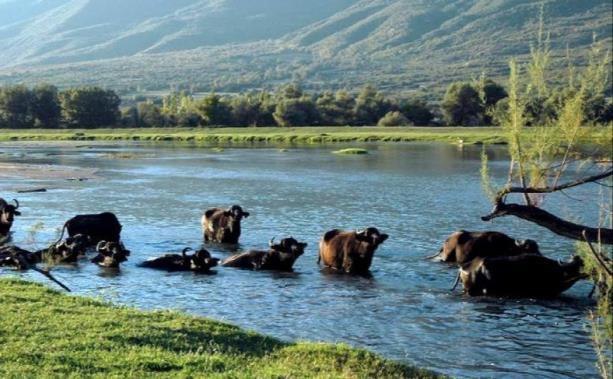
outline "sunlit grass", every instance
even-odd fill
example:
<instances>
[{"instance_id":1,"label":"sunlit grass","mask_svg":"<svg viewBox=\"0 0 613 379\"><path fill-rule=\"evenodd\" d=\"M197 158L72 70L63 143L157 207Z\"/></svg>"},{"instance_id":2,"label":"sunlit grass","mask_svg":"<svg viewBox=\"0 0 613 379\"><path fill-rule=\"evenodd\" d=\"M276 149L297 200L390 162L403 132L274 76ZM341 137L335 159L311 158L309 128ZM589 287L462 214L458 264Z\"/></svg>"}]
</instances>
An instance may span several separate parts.
<instances>
[{"instance_id":1,"label":"sunlit grass","mask_svg":"<svg viewBox=\"0 0 613 379\"><path fill-rule=\"evenodd\" d=\"M4 279L0 281L0 296L2 303L0 314L0 378L42 377L178 377L295 378L302 377L325 378L382 378L435 377L431 373L386 360L366 351L345 346L316 343L288 343L243 330L234 326L206 319L193 317L170 311L144 312L125 307L114 306L95 300L64 295L39 285L16 280Z\"/></svg>"}]
</instances>

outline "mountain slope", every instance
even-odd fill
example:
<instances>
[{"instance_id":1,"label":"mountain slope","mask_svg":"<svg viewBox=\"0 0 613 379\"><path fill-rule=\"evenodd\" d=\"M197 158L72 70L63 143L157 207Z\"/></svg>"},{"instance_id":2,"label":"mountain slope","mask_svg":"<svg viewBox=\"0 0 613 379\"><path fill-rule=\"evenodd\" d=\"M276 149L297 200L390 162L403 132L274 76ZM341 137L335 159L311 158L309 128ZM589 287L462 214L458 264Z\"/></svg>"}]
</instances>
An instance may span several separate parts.
<instances>
[{"instance_id":1,"label":"mountain slope","mask_svg":"<svg viewBox=\"0 0 613 379\"><path fill-rule=\"evenodd\" d=\"M540 2L519 0L270 0L0 0L0 83L17 81L36 82L44 79L61 85L100 84L120 88L166 88L170 86L190 86L199 89L241 90L269 86L291 80L304 82L306 86L331 88L360 86L367 81L392 90L411 90L419 87L438 88L455 79L465 79L485 71L494 76L504 74L507 60L513 56L525 56L536 34ZM565 57L567 45L573 56L582 56L592 41L593 33L606 44L611 44L613 3L609 0L546 0L545 19L555 57Z\"/></svg>"}]
</instances>

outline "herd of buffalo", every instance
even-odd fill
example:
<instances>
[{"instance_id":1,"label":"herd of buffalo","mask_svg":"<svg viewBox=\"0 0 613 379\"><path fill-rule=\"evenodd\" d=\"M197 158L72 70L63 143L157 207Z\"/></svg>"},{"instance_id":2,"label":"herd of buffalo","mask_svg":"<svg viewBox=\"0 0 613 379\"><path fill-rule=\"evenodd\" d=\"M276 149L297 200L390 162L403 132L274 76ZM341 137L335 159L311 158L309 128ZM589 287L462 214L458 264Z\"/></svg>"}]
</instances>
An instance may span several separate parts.
<instances>
[{"instance_id":1,"label":"herd of buffalo","mask_svg":"<svg viewBox=\"0 0 613 379\"><path fill-rule=\"evenodd\" d=\"M428 258L460 265L454 289L461 281L465 293L472 296L492 295L499 296L552 297L566 290L579 280L588 277L582 272L583 262L579 257L575 257L569 262L561 262L544 257L539 250L538 244L532 240L516 240L502 233L493 231L479 232L458 231L448 237L437 254ZM95 248L96 255L90 261L104 267L118 269L130 254L121 241L121 224L113 213L106 213L76 216L65 222L58 240L46 249L30 251L8 244L14 217L21 215L17 199L13 205L0 198L0 266L6 266L21 270L34 269L54 279L48 272L36 268L37 263L75 263ZM357 231L331 230L324 234L319 245L318 264L322 264L335 272L349 274L368 274L375 251L389 236L372 227ZM252 250L229 257L221 262L221 266L255 270L268 270L291 271L296 260L303 254L307 244L290 237L276 243L271 239L268 250ZM228 209L216 208L206 210L201 221L204 241L226 244L238 244L241 233L241 221L250 215L239 206L235 205ZM180 254L168 254L142 262L141 267L171 271L187 271L206 273L220 261L203 248L190 254L191 248L184 248ZM64 239L65 231L69 235Z\"/></svg>"}]
</instances>

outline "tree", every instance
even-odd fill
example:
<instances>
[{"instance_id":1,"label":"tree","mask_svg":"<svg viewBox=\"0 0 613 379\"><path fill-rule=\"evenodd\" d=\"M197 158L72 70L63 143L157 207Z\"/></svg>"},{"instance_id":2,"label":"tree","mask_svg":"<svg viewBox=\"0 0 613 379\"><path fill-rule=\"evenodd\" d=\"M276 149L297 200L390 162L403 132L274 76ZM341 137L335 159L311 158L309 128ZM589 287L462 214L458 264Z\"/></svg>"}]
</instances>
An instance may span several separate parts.
<instances>
[{"instance_id":1,"label":"tree","mask_svg":"<svg viewBox=\"0 0 613 379\"><path fill-rule=\"evenodd\" d=\"M34 118L36 127L47 128L59 128L61 120L61 109L58 91L57 87L46 84L35 86L31 93L31 105L32 117Z\"/></svg>"},{"instance_id":2,"label":"tree","mask_svg":"<svg viewBox=\"0 0 613 379\"><path fill-rule=\"evenodd\" d=\"M593 339L598 358L598 366L603 377L608 377L613 367L611 352L613 345L613 318L611 312L613 301L613 261L611 253L613 242L613 223L611 209L613 201L613 145L609 135L601 141L591 140L592 154L586 154L581 142L589 127L596 123L595 114L586 113L586 102L600 94L610 85L609 68L611 58L610 53L603 54L596 48L591 52L588 67L579 75L570 70L566 88L558 88L554 92L565 93L558 100L549 104L554 111L528 131L525 126L531 111L528 106L536 93L539 97L546 96L551 85L545 78L548 49L541 44L539 32L539 49L532 49L532 60L526 72L513 60L510 64L509 95L506 115L502 120L502 128L508 137L510 161L508 179L504 186L498 188L492 187L488 172L487 154L483 155L482 177L487 192L494 204L493 212L481 218L486 222L499 217L513 216L537 224L559 235L578 241L579 253L584 263L584 272L590 275L599 291L597 313L591 316ZM594 216L599 221L590 225L577 223L557 216L544 208L544 198L562 194L568 195L564 199L576 199L583 194L582 202L598 202L600 213ZM595 196L586 190L590 186L598 186L601 196ZM580 187L584 190L571 196L566 194ZM521 75L527 72L528 80L522 80Z\"/></svg>"},{"instance_id":3,"label":"tree","mask_svg":"<svg viewBox=\"0 0 613 379\"><path fill-rule=\"evenodd\" d=\"M483 104L478 90L469 83L465 82L458 82L450 84L445 94L442 105L444 119L448 125L456 126L475 126L481 124L484 110Z\"/></svg>"},{"instance_id":4,"label":"tree","mask_svg":"<svg viewBox=\"0 0 613 379\"><path fill-rule=\"evenodd\" d=\"M384 115L393 110L392 103L384 97L382 93L378 92L373 86L367 84L360 92L357 97L354 112L357 125L375 125Z\"/></svg>"},{"instance_id":5,"label":"tree","mask_svg":"<svg viewBox=\"0 0 613 379\"><path fill-rule=\"evenodd\" d=\"M401 113L397 111L387 113L383 118L381 118L377 124L377 126L406 126L411 125L411 123L406 116Z\"/></svg>"},{"instance_id":6,"label":"tree","mask_svg":"<svg viewBox=\"0 0 613 379\"><path fill-rule=\"evenodd\" d=\"M8 128L17 128L21 129L26 128L30 128L34 126L34 118L32 114L32 93L28 88L22 85L18 85L16 86L9 86L0 91L0 117Z\"/></svg>"},{"instance_id":7,"label":"tree","mask_svg":"<svg viewBox=\"0 0 613 379\"><path fill-rule=\"evenodd\" d=\"M139 125L142 127L160 127L165 125L165 119L161 112L160 108L150 101L145 102L138 103L138 115Z\"/></svg>"},{"instance_id":8,"label":"tree","mask_svg":"<svg viewBox=\"0 0 613 379\"><path fill-rule=\"evenodd\" d=\"M117 94L111 90L107 90L97 87L82 87L69 89L60 93L60 101L62 106L63 116L67 124L72 127L92 128L110 126L116 125L120 117L119 105L121 101Z\"/></svg>"},{"instance_id":9,"label":"tree","mask_svg":"<svg viewBox=\"0 0 613 379\"><path fill-rule=\"evenodd\" d=\"M411 99L401 106L401 110L406 117L413 125L426 126L430 124L434 118L434 114L433 113L425 101L418 99Z\"/></svg>"},{"instance_id":10,"label":"tree","mask_svg":"<svg viewBox=\"0 0 613 379\"><path fill-rule=\"evenodd\" d=\"M241 95L234 97L230 103L233 124L239 126L257 126L260 116L261 102L258 97L250 94L245 95Z\"/></svg>"},{"instance_id":11,"label":"tree","mask_svg":"<svg viewBox=\"0 0 613 379\"><path fill-rule=\"evenodd\" d=\"M277 105L273 116L278 125L283 127L294 126L306 126L318 124L318 115L315 104L311 98L307 96L302 97L297 99L291 98L280 100Z\"/></svg>"},{"instance_id":12,"label":"tree","mask_svg":"<svg viewBox=\"0 0 613 379\"><path fill-rule=\"evenodd\" d=\"M121 126L128 128L132 128L139 127L139 113L137 107L131 106L121 110Z\"/></svg>"},{"instance_id":13,"label":"tree","mask_svg":"<svg viewBox=\"0 0 613 379\"><path fill-rule=\"evenodd\" d=\"M353 111L355 107L355 100L351 94L341 89L334 94L329 91L325 92L316 99L316 107L322 125L348 125L352 123L354 118Z\"/></svg>"},{"instance_id":14,"label":"tree","mask_svg":"<svg viewBox=\"0 0 613 379\"><path fill-rule=\"evenodd\" d=\"M229 125L231 122L231 111L230 107L221 97L216 94L212 93L196 103L196 108L205 125L214 125L218 126L223 125Z\"/></svg>"}]
</instances>

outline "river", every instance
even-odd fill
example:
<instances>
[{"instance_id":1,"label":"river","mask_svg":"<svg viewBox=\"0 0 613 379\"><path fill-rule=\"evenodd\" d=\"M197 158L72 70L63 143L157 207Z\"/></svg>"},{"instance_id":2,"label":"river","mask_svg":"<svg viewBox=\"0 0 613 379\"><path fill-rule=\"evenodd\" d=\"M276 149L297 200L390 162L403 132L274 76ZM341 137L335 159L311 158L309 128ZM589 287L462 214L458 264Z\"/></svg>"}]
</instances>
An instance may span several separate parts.
<instances>
[{"instance_id":1,"label":"river","mask_svg":"<svg viewBox=\"0 0 613 379\"><path fill-rule=\"evenodd\" d=\"M23 247L42 247L56 236L63 222L77 214L113 211L123 224L123 240L132 253L119 273L107 272L85 260L74 266L55 267L53 273L77 293L145 309L174 309L219 320L287 340L342 342L372 350L386 357L460 377L593 377L598 375L585 314L595 305L586 297L592 287L585 282L576 285L559 298L550 300L471 298L450 290L457 271L450 266L423 259L437 251L447 235L458 229L503 231L517 238L537 239L544 254L557 259L567 259L573 254L573 243L532 224L512 218L497 219L492 225L479 220L492 209L480 184L481 147L426 143L404 144L366 144L369 155L344 156L331 153L344 146L290 147L285 150L263 144L255 148L227 147L222 151L196 146L113 144L31 144L10 143L0 145L0 163L50 165L79 173L97 171L92 180L70 181L63 177L0 176L0 197L20 199L22 215L15 220L13 241ZM270 238L290 235L309 244L306 254L297 261L294 273L253 272L217 267L215 276L159 272L136 267L145 258L201 245L200 217L206 208L239 204L252 215L244 221L240 249L265 248ZM318 240L325 231L335 228L355 229L373 225L391 236L376 253L370 278L330 275L316 265ZM571 215L589 223L599 214L594 204L551 196L545 206L563 216ZM508 163L504 146L490 146L491 173L499 182L506 178ZM232 253L222 246L207 246L214 256L225 258ZM50 189L44 193L15 194L15 190L41 187ZM598 195L580 188L569 194L579 197ZM35 273L25 273L22 277L43 282Z\"/></svg>"}]
</instances>

